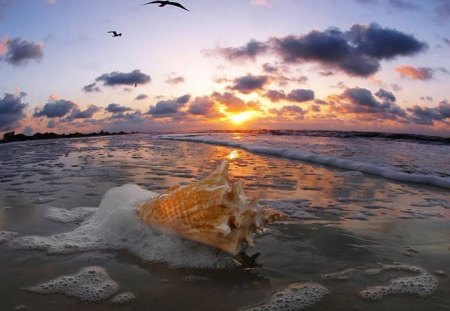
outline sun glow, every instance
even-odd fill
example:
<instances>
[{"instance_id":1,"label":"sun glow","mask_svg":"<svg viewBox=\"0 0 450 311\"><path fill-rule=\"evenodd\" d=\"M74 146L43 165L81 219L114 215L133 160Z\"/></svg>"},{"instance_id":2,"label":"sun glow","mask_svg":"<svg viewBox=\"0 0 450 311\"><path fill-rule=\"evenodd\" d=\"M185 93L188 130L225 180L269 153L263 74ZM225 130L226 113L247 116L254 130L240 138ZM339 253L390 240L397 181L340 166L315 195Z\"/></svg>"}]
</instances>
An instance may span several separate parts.
<instances>
[{"instance_id":1,"label":"sun glow","mask_svg":"<svg viewBox=\"0 0 450 311\"><path fill-rule=\"evenodd\" d=\"M238 125L243 123L247 121L255 118L259 115L257 112L253 111L247 111L243 112L235 114L229 114L228 117L230 121L234 124Z\"/></svg>"}]
</instances>

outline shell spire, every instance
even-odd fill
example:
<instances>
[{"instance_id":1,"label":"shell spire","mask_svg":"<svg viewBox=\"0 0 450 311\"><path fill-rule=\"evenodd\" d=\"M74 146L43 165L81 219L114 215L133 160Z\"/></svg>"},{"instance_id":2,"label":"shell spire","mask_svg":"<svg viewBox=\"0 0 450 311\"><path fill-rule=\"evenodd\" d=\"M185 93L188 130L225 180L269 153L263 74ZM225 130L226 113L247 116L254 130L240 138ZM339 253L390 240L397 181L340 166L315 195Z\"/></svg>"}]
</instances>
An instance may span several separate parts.
<instances>
[{"instance_id":1,"label":"shell spire","mask_svg":"<svg viewBox=\"0 0 450 311\"><path fill-rule=\"evenodd\" d=\"M225 160L206 178L188 185L172 187L153 200L145 203L141 203L138 207L138 216L144 221L157 229L169 231L186 238L218 248L234 255L240 251L243 243L253 247L252 233L263 230L263 226L283 218L284 214L276 210L259 206L256 199L251 200L245 195L242 182L238 181L233 183L229 180L228 173L229 163Z\"/></svg>"}]
</instances>

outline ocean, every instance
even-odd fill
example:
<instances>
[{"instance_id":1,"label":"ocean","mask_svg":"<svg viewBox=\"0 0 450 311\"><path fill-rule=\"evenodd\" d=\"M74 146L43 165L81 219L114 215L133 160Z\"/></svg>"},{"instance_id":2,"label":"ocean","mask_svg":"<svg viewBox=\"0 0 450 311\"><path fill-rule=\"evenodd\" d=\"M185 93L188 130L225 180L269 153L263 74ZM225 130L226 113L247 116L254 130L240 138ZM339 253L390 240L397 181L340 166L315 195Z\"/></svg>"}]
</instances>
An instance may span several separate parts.
<instances>
[{"instance_id":1,"label":"ocean","mask_svg":"<svg viewBox=\"0 0 450 311\"><path fill-rule=\"evenodd\" d=\"M446 138L372 133L305 131L241 131L237 132L210 132L183 134L145 134L20 142L0 145L0 277L5 281L0 283L1 309L8 310L148 310L450 310L450 142ZM259 200L260 204L277 209L288 215L287 219L268 227L267 232L255 238L255 246L234 257L206 246L154 230L136 218L135 207L137 203L150 200L171 186L189 184L206 176L224 159L229 160L231 180L242 180L246 194Z\"/></svg>"}]
</instances>

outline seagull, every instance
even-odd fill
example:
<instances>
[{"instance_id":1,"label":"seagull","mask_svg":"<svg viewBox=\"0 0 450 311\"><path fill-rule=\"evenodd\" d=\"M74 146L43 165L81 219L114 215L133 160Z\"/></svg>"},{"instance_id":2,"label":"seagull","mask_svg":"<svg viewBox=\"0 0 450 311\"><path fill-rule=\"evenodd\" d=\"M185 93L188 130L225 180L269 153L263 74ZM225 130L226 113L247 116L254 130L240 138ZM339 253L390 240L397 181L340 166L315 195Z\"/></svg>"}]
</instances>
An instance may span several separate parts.
<instances>
[{"instance_id":1,"label":"seagull","mask_svg":"<svg viewBox=\"0 0 450 311\"><path fill-rule=\"evenodd\" d=\"M144 4L144 5L153 4L159 4L159 7L163 7L167 5L170 5L178 7L187 11L190 11L178 2L174 2L167 0L158 0L156 1L152 1Z\"/></svg>"},{"instance_id":2,"label":"seagull","mask_svg":"<svg viewBox=\"0 0 450 311\"><path fill-rule=\"evenodd\" d=\"M115 31L108 31L108 33L112 33L113 35L113 37L118 37L122 36L122 33L119 33Z\"/></svg>"}]
</instances>

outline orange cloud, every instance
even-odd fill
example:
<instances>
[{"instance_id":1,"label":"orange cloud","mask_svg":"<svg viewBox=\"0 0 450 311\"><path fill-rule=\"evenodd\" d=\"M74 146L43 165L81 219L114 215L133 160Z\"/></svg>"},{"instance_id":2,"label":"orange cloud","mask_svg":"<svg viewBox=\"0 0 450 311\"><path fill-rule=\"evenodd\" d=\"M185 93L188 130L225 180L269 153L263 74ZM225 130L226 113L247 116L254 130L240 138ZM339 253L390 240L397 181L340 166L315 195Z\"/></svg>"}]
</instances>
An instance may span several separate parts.
<instances>
[{"instance_id":1,"label":"orange cloud","mask_svg":"<svg viewBox=\"0 0 450 311\"><path fill-rule=\"evenodd\" d=\"M433 78L433 74L434 70L432 68L426 67L415 67L407 65L400 65L402 66L398 66L394 69L403 77L406 77L415 80L428 80Z\"/></svg>"}]
</instances>

